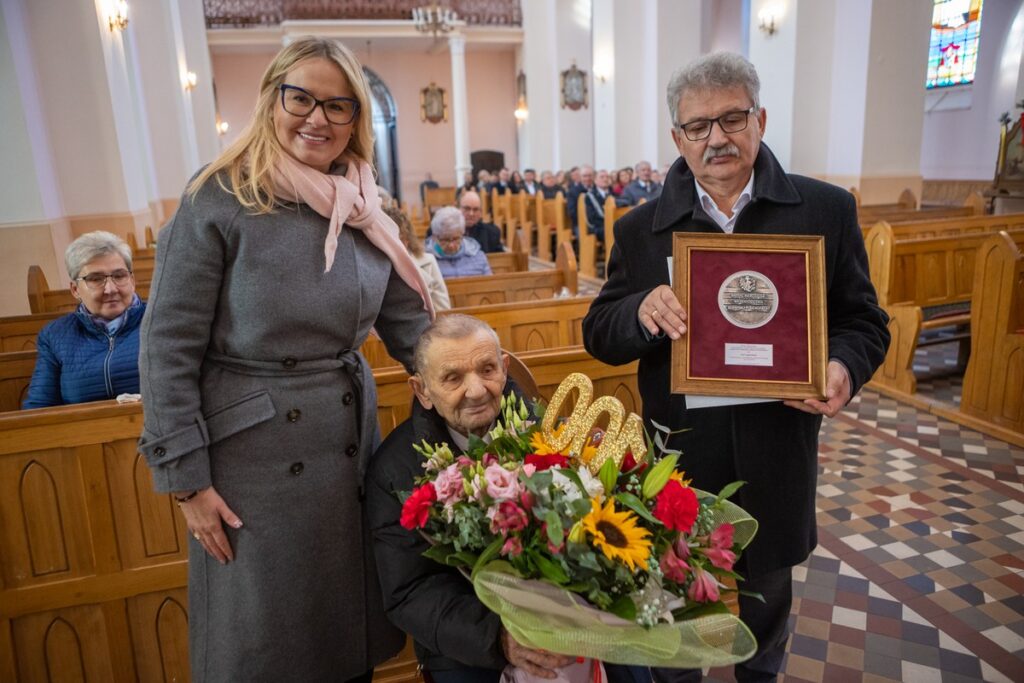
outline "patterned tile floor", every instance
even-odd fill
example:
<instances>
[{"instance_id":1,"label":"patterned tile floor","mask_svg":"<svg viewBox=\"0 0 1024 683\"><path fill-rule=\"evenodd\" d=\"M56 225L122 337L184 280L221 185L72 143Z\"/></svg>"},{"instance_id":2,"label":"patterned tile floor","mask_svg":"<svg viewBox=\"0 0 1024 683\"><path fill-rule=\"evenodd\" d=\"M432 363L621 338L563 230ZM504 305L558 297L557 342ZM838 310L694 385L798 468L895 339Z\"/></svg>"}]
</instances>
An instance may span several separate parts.
<instances>
[{"instance_id":1,"label":"patterned tile floor","mask_svg":"<svg viewBox=\"0 0 1024 683\"><path fill-rule=\"evenodd\" d=\"M910 683L989 681L1024 683L1024 450L865 389L837 418L825 422L820 437L818 495L819 546L809 560L794 570L794 607L790 618L792 632L780 681L904 681ZM914 358L919 394L956 406L960 400L962 371L957 362L957 343L923 347ZM713 669L704 680L734 682L730 669ZM581 279L580 295L596 294L602 282Z\"/></svg>"}]
</instances>

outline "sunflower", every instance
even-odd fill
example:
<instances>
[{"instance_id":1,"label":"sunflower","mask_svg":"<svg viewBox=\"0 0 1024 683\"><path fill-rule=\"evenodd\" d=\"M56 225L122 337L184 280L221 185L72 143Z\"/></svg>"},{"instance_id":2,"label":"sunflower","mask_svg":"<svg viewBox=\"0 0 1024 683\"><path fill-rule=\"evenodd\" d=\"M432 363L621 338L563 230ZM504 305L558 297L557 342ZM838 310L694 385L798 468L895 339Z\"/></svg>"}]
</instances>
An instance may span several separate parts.
<instances>
[{"instance_id":1,"label":"sunflower","mask_svg":"<svg viewBox=\"0 0 1024 683\"><path fill-rule=\"evenodd\" d=\"M530 445L533 453L540 455L558 454L563 455L569 454L553 447L545 437L542 430L537 430L531 437ZM597 448L593 445L591 439L588 438L578 459L584 464L588 462L596 453ZM560 436L565 427L565 423L561 423L554 431L553 438L557 440Z\"/></svg>"},{"instance_id":2,"label":"sunflower","mask_svg":"<svg viewBox=\"0 0 1024 683\"><path fill-rule=\"evenodd\" d=\"M584 530L592 537L594 545L610 560L624 562L633 572L638 568L646 570L651 548L650 532L637 524L637 518L632 512L615 512L614 501L611 497L603 508L597 498L591 498L592 510L581 520Z\"/></svg>"}]
</instances>

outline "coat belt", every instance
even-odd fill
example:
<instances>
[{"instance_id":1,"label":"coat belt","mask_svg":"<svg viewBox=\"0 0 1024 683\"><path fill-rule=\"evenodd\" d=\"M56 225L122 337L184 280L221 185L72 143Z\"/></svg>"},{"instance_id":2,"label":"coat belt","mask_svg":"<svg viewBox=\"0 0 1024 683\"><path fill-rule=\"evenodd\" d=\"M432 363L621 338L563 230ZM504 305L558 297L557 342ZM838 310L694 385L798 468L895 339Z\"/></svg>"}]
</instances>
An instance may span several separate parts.
<instances>
[{"instance_id":1,"label":"coat belt","mask_svg":"<svg viewBox=\"0 0 1024 683\"><path fill-rule=\"evenodd\" d=\"M345 349L332 358L321 358L302 360L289 358L282 361L266 361L234 357L210 350L206 353L206 360L230 372L255 376L297 376L319 374L342 369L348 374L356 389L357 423L359 427L358 444L358 469L361 481L365 473L370 458L381 441L377 417L377 396L375 380L371 369L362 354L355 350Z\"/></svg>"}]
</instances>

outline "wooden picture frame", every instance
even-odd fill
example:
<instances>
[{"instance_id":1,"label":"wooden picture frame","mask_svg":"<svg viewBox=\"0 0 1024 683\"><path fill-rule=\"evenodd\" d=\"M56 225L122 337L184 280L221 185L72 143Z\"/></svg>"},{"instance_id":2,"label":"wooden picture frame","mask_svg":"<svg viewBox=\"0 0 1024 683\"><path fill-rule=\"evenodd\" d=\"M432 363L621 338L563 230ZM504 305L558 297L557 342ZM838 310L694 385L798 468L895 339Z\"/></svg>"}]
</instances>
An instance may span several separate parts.
<instances>
[{"instance_id":1,"label":"wooden picture frame","mask_svg":"<svg viewBox=\"0 0 1024 683\"><path fill-rule=\"evenodd\" d=\"M673 290L687 313L687 333L672 342L671 392L717 396L795 399L824 398L827 360L827 317L824 266L824 236L762 235L678 232L673 235Z\"/></svg>"},{"instance_id":2,"label":"wooden picture frame","mask_svg":"<svg viewBox=\"0 0 1024 683\"><path fill-rule=\"evenodd\" d=\"M421 116L421 121L437 124L448 120L448 107L445 96L446 94L445 90L432 81L429 86L422 88L420 92Z\"/></svg>"},{"instance_id":3,"label":"wooden picture frame","mask_svg":"<svg viewBox=\"0 0 1024 683\"><path fill-rule=\"evenodd\" d=\"M996 171L992 191L993 196L1024 196L1024 125L1024 114L1012 126L1006 125L1001 127Z\"/></svg>"},{"instance_id":4,"label":"wooden picture frame","mask_svg":"<svg viewBox=\"0 0 1024 683\"><path fill-rule=\"evenodd\" d=\"M569 69L561 72L560 79L561 107L575 111L581 109L587 108L589 103L589 91L586 71L579 70L574 62Z\"/></svg>"}]
</instances>

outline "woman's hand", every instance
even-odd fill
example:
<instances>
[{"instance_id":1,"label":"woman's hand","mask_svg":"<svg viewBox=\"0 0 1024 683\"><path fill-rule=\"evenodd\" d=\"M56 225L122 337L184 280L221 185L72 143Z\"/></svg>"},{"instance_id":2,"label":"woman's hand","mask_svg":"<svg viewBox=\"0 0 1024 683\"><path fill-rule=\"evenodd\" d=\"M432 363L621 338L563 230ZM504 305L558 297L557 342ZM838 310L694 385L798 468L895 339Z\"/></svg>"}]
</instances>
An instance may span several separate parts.
<instances>
[{"instance_id":1,"label":"woman's hand","mask_svg":"<svg viewBox=\"0 0 1024 683\"><path fill-rule=\"evenodd\" d=\"M178 505L184 515L189 531L208 553L223 565L234 559L232 548L223 528L223 522L237 529L242 527L242 522L227 505L212 486L201 490L189 500Z\"/></svg>"},{"instance_id":2,"label":"woman's hand","mask_svg":"<svg viewBox=\"0 0 1024 683\"><path fill-rule=\"evenodd\" d=\"M508 631L502 628L501 635L501 642L504 654L509 663L524 670L530 674L541 678L552 679L556 678L557 674L554 670L560 667L567 666L575 662L576 658L570 656L550 653L540 650L530 649L520 644L510 635Z\"/></svg>"}]
</instances>

